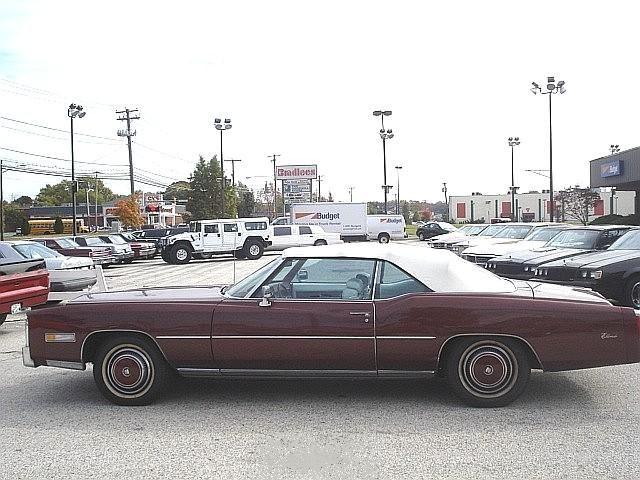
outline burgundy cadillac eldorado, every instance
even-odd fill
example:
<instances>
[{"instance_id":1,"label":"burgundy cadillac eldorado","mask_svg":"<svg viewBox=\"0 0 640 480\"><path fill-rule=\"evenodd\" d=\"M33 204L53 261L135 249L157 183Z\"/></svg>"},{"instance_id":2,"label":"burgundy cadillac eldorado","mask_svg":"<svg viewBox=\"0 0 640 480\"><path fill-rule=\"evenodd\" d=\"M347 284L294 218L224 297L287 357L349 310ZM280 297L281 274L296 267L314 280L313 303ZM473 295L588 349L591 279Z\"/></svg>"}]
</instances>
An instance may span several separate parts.
<instances>
[{"instance_id":1,"label":"burgundy cadillac eldorado","mask_svg":"<svg viewBox=\"0 0 640 480\"><path fill-rule=\"evenodd\" d=\"M468 404L481 407L506 406L525 390L531 370L560 371L640 362L640 322L634 309L613 306L602 297L586 289L503 279L446 251L407 245L348 244L287 249L281 256L234 285L193 288L160 288L84 295L58 306L28 313L27 345L23 350L23 363L29 367L49 366L82 370L91 362L96 385L107 399L119 405L148 405L158 394L171 372L194 377L420 377L434 374L446 377L453 391Z\"/></svg>"}]
</instances>

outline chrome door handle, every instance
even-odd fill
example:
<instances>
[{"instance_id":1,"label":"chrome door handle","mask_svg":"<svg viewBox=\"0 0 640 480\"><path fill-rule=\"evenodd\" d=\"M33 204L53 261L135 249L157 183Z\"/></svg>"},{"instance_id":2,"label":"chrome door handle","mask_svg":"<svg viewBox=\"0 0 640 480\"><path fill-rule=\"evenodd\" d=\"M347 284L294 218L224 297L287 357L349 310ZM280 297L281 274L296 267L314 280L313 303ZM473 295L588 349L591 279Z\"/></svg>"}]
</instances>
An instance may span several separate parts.
<instances>
[{"instance_id":1,"label":"chrome door handle","mask_svg":"<svg viewBox=\"0 0 640 480\"><path fill-rule=\"evenodd\" d=\"M369 312L349 312L350 315L356 315L363 316L364 318L364 322L367 323L369 322L370 314Z\"/></svg>"}]
</instances>

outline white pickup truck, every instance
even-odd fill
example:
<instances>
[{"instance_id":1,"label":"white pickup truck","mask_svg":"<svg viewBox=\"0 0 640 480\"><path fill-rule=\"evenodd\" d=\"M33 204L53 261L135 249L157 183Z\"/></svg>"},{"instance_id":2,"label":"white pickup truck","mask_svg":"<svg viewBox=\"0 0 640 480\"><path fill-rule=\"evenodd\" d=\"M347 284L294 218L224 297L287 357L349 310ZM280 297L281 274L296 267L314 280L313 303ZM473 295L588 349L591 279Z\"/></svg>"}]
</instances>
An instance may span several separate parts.
<instances>
[{"instance_id":1,"label":"white pickup truck","mask_svg":"<svg viewBox=\"0 0 640 480\"><path fill-rule=\"evenodd\" d=\"M191 222L189 231L166 237L161 239L162 257L165 262L173 264L181 264L188 263L193 257L210 258L216 254L225 254L234 253L237 258L257 259L263 255L265 248L271 245L268 220L266 217L254 218L226 219L203 220Z\"/></svg>"}]
</instances>

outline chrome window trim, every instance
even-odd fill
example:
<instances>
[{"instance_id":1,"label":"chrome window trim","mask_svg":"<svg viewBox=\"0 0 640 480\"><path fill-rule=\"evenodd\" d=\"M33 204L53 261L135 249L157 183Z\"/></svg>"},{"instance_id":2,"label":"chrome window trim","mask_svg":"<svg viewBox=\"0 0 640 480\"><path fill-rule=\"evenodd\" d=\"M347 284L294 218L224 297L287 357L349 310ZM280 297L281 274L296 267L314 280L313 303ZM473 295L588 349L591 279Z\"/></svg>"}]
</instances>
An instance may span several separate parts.
<instances>
[{"instance_id":1,"label":"chrome window trim","mask_svg":"<svg viewBox=\"0 0 640 480\"><path fill-rule=\"evenodd\" d=\"M534 355L540 366L540 369L544 371L544 367L542 362L536 351L531 344L531 343L522 337L516 335L495 333L465 333L463 334L459 334L453 335L447 338L442 344L439 349L436 364L438 367L440 364L441 355L444 347L450 341L460 337L501 337L514 338L523 342L530 348Z\"/></svg>"}]
</instances>

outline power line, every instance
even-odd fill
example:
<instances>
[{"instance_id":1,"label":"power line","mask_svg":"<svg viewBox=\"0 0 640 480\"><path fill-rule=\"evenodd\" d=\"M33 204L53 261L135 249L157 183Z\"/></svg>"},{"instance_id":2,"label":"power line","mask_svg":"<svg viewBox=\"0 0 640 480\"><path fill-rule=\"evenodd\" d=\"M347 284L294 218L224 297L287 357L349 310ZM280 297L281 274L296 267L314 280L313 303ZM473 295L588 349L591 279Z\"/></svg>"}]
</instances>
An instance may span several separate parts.
<instances>
[{"instance_id":1,"label":"power line","mask_svg":"<svg viewBox=\"0 0 640 480\"><path fill-rule=\"evenodd\" d=\"M32 156L54 160L59 161L70 162L72 160L63 158L39 154L17 150L5 147L0 147L0 150L10 151L10 152ZM77 161L75 162L78 163L93 165L114 166L114 167L121 166L128 166L124 164L111 164L95 162Z\"/></svg>"},{"instance_id":2,"label":"power line","mask_svg":"<svg viewBox=\"0 0 640 480\"><path fill-rule=\"evenodd\" d=\"M18 128L11 127L4 125L0 125L0 129L1 128L24 133L36 136L58 140L64 141L68 141L68 138L61 137L57 136L53 136L31 131ZM87 144L104 145L116 146L116 144L114 143L100 142L96 142L87 140L77 139L76 142Z\"/></svg>"},{"instance_id":3,"label":"power line","mask_svg":"<svg viewBox=\"0 0 640 480\"><path fill-rule=\"evenodd\" d=\"M25 121L3 116L0 116L0 120L1 119L13 122L32 126L45 129L62 132L70 135L70 131L64 129L60 129L43 125L41 125ZM74 135L78 135L93 138L108 140L119 143L118 139L88 134L74 132Z\"/></svg>"}]
</instances>

